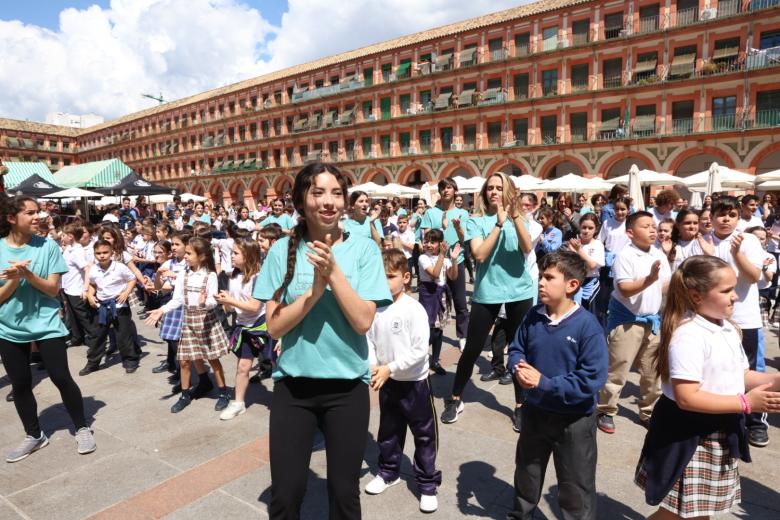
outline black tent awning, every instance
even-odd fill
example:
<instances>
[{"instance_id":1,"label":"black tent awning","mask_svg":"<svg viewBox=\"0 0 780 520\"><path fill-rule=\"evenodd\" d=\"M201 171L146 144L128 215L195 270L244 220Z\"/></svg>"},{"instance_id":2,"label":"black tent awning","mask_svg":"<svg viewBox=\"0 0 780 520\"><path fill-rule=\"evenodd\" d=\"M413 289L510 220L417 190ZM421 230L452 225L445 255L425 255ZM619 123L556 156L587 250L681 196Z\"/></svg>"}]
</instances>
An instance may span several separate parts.
<instances>
[{"instance_id":1,"label":"black tent awning","mask_svg":"<svg viewBox=\"0 0 780 520\"><path fill-rule=\"evenodd\" d=\"M44 197L50 194L63 190L64 188L56 186L40 177L39 175L33 174L13 188L8 189L8 195L14 195L18 193L28 196L35 197Z\"/></svg>"},{"instance_id":2,"label":"black tent awning","mask_svg":"<svg viewBox=\"0 0 780 520\"><path fill-rule=\"evenodd\" d=\"M96 188L91 190L106 195L118 196L143 195L151 195L174 194L177 192L174 188L152 183L144 179L135 172L131 172L122 179L116 184L112 186L100 188Z\"/></svg>"}]
</instances>

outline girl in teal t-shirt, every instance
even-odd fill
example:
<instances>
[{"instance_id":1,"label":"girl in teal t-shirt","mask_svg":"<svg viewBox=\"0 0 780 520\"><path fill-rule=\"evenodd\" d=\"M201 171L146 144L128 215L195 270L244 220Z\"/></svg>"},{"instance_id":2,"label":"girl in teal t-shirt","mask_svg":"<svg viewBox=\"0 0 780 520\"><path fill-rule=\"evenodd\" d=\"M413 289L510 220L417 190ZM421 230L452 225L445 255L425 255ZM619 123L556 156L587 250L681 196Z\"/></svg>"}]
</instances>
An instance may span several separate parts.
<instances>
[{"instance_id":1,"label":"girl in teal t-shirt","mask_svg":"<svg viewBox=\"0 0 780 520\"><path fill-rule=\"evenodd\" d=\"M282 199L275 199L273 202L271 207L272 213L265 218L261 223L261 227L264 227L272 223L278 224L282 229L285 234L289 234L291 230L295 227L295 222L291 216L284 212L285 204Z\"/></svg>"},{"instance_id":2,"label":"girl in teal t-shirt","mask_svg":"<svg viewBox=\"0 0 780 520\"><path fill-rule=\"evenodd\" d=\"M293 191L293 203L301 218L289 237L280 238L269 250L252 296L266 303L266 320L269 334L281 341L281 351L273 376L275 382L270 421L271 502L269 508L270 518L297 518L305 491L315 430L319 427L325 435L328 464L327 472L331 517L360 518L359 481L369 419L368 383L370 379L366 333L372 323L376 308L392 303L379 248L369 239L356 235L345 236L339 227L339 221L346 205L347 189L346 178L334 165L313 163L304 167L296 176Z\"/></svg>"},{"instance_id":3,"label":"girl in teal t-shirt","mask_svg":"<svg viewBox=\"0 0 780 520\"><path fill-rule=\"evenodd\" d=\"M51 379L59 391L63 402L75 426L79 453L85 454L94 451L96 447L92 433L86 424L81 392L71 376L68 365L65 340L69 333L59 317L60 304L56 298L60 288L60 276L68 270L59 247L53 240L36 235L40 222L38 215L39 208L35 199L23 196L10 198L3 196L0 200L0 355L7 374L11 381L16 409L27 435L20 445L7 454L6 462L15 462L25 458L35 451L48 445L48 439L40 428L37 413L37 404L32 391L32 378L29 362L31 342L35 342Z\"/></svg>"},{"instance_id":4,"label":"girl in teal t-shirt","mask_svg":"<svg viewBox=\"0 0 780 520\"><path fill-rule=\"evenodd\" d=\"M460 398L472 374L475 363L503 304L507 317L501 322L507 339L512 338L526 313L532 306L535 288L525 262L525 257L532 249L527 219L521 209L515 187L507 175L497 172L488 178L477 197L475 214L468 223L467 235L476 265L476 278L466 344L458 363L452 391L452 399L446 400L442 420L446 423L454 422L463 408ZM483 381L502 379L507 383L512 383L510 372L505 366L503 353L504 345L494 342L493 369L482 377ZM515 384L516 402L521 403L520 386Z\"/></svg>"},{"instance_id":5,"label":"girl in teal t-shirt","mask_svg":"<svg viewBox=\"0 0 780 520\"><path fill-rule=\"evenodd\" d=\"M380 246L384 235L379 218L381 210L381 205L377 205L369 212L370 202L366 193L362 191L356 191L350 194L349 202L350 212L348 217L344 221L344 231L351 236L361 236L372 240Z\"/></svg>"}]
</instances>

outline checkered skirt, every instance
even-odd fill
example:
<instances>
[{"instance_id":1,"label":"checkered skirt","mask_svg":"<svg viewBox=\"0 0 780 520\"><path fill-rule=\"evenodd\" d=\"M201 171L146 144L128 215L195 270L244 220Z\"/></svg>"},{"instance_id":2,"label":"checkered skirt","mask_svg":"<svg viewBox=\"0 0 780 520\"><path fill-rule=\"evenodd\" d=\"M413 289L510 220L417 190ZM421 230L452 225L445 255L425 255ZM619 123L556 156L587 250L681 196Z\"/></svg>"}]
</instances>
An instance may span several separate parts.
<instances>
[{"instance_id":1,"label":"checkered skirt","mask_svg":"<svg viewBox=\"0 0 780 520\"><path fill-rule=\"evenodd\" d=\"M160 327L160 338L167 341L175 341L180 339L183 319L183 307L180 307L165 314L162 319Z\"/></svg>"},{"instance_id":2,"label":"checkered skirt","mask_svg":"<svg viewBox=\"0 0 780 520\"><path fill-rule=\"evenodd\" d=\"M741 491L737 459L731 457L726 432L716 432L701 438L698 447L679 479L659 506L685 518L708 516L729 512L741 499ZM644 490L647 474L642 460L639 461L635 476L635 483Z\"/></svg>"},{"instance_id":3,"label":"checkered skirt","mask_svg":"<svg viewBox=\"0 0 780 520\"><path fill-rule=\"evenodd\" d=\"M217 359L227 354L229 350L228 338L213 309L209 309L193 306L188 306L184 309L177 355L177 360L212 360Z\"/></svg>"}]
</instances>

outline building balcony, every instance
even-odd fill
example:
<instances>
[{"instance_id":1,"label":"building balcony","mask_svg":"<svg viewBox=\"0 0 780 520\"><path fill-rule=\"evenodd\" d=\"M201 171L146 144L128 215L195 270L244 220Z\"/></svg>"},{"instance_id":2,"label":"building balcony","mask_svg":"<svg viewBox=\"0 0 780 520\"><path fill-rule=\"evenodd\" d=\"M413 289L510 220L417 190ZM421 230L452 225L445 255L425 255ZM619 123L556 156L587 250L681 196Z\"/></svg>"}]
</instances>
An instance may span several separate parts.
<instances>
[{"instance_id":1,"label":"building balcony","mask_svg":"<svg viewBox=\"0 0 780 520\"><path fill-rule=\"evenodd\" d=\"M498 49L490 51L490 62L497 62L506 60L509 56L508 57L508 52L504 49Z\"/></svg>"},{"instance_id":2,"label":"building balcony","mask_svg":"<svg viewBox=\"0 0 780 520\"><path fill-rule=\"evenodd\" d=\"M612 76L608 77L603 77L603 88L617 88L623 86L623 81L622 76Z\"/></svg>"},{"instance_id":3,"label":"building balcony","mask_svg":"<svg viewBox=\"0 0 780 520\"><path fill-rule=\"evenodd\" d=\"M604 36L605 40L615 39L621 36L625 35L623 27L610 27L604 29Z\"/></svg>"},{"instance_id":4,"label":"building balcony","mask_svg":"<svg viewBox=\"0 0 780 520\"><path fill-rule=\"evenodd\" d=\"M742 12L742 0L719 0L717 7L717 17L719 18L736 15Z\"/></svg>"},{"instance_id":5,"label":"building balcony","mask_svg":"<svg viewBox=\"0 0 780 520\"><path fill-rule=\"evenodd\" d=\"M557 144L560 142L559 138L557 134L557 130L541 130L541 143L539 144L546 145L552 145Z\"/></svg>"},{"instance_id":6,"label":"building balcony","mask_svg":"<svg viewBox=\"0 0 780 520\"><path fill-rule=\"evenodd\" d=\"M687 8L689 9L678 10L676 14L676 24L678 27L690 25L695 23L699 21L699 11L698 7Z\"/></svg>"},{"instance_id":7,"label":"building balcony","mask_svg":"<svg viewBox=\"0 0 780 520\"><path fill-rule=\"evenodd\" d=\"M642 34L650 33L659 30L660 26L660 16L655 15L647 17L639 19L639 33Z\"/></svg>"},{"instance_id":8,"label":"building balcony","mask_svg":"<svg viewBox=\"0 0 780 520\"><path fill-rule=\"evenodd\" d=\"M755 11L757 10L771 8L780 5L780 0L750 0L750 11Z\"/></svg>"}]
</instances>

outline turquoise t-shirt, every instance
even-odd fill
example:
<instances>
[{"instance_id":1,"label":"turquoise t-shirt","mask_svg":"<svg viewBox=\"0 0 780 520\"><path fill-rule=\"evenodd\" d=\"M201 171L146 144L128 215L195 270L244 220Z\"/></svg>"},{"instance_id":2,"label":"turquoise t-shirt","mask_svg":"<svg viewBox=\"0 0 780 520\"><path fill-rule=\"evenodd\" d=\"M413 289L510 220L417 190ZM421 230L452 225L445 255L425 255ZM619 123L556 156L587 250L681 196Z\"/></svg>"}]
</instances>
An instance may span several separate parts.
<instances>
[{"instance_id":1,"label":"turquoise t-shirt","mask_svg":"<svg viewBox=\"0 0 780 520\"><path fill-rule=\"evenodd\" d=\"M448 224L446 229L444 229L444 239L450 246L450 250L459 240L457 232L451 222L453 218L460 218L460 223L464 233L464 239L468 241L467 232L468 222L470 218L469 213L465 210L456 208L447 211L447 216ZM420 228L425 229L442 229L442 222L444 214L443 210L437 207L427 209L422 218ZM458 257L458 264L464 263L464 254L462 250Z\"/></svg>"},{"instance_id":2,"label":"turquoise t-shirt","mask_svg":"<svg viewBox=\"0 0 780 520\"><path fill-rule=\"evenodd\" d=\"M344 231L350 234L350 236L359 236L373 240L370 230L370 218L366 217L362 224L351 218L344 219ZM381 238L384 238L384 233L382 229L381 223L378 219L374 221L374 225Z\"/></svg>"},{"instance_id":3,"label":"turquoise t-shirt","mask_svg":"<svg viewBox=\"0 0 780 520\"><path fill-rule=\"evenodd\" d=\"M260 223L261 227L264 227L270 224L275 223L279 225L283 230L289 230L295 227L296 224L293 219L290 215L286 213L282 213L279 217L274 216L273 214L269 215Z\"/></svg>"},{"instance_id":4,"label":"turquoise t-shirt","mask_svg":"<svg viewBox=\"0 0 780 520\"><path fill-rule=\"evenodd\" d=\"M306 316L289 332L282 338L282 351L273 374L274 381L286 377L304 377L322 379L362 379L366 384L370 382L367 341L364 335L356 333L348 321L331 291L328 287ZM336 261L356 293L364 300L376 302L377 307L386 306L393 302L386 279L381 253L375 242L356 235L351 235L348 239L335 245L332 250ZM253 297L262 301L270 300L277 288L281 286L286 272L289 237L282 237L272 246L268 253L253 292ZM283 304L289 304L302 295L312 286L314 275L313 267L307 260L305 253L308 248L302 240L298 247L294 275L281 300Z\"/></svg>"},{"instance_id":5,"label":"turquoise t-shirt","mask_svg":"<svg viewBox=\"0 0 780 520\"><path fill-rule=\"evenodd\" d=\"M502 226L500 235L489 257L482 263L476 262L476 275L473 301L478 303L489 304L512 302L533 298L536 290L530 273L526 267L525 254L520 248L516 229L512 221L508 218ZM497 215L485 215L483 216L473 216L469 219L466 236L467 240L475 237L485 239L496 225Z\"/></svg>"},{"instance_id":6,"label":"turquoise t-shirt","mask_svg":"<svg viewBox=\"0 0 780 520\"><path fill-rule=\"evenodd\" d=\"M193 225L194 223L199 221L211 225L212 223L211 217L207 214L205 213L198 217L193 213L190 218L189 225Z\"/></svg>"},{"instance_id":7,"label":"turquoise t-shirt","mask_svg":"<svg viewBox=\"0 0 780 520\"><path fill-rule=\"evenodd\" d=\"M406 216L408 215L407 210L403 208L399 208L396 212L396 215L397 217Z\"/></svg>"},{"instance_id":8,"label":"turquoise t-shirt","mask_svg":"<svg viewBox=\"0 0 780 520\"><path fill-rule=\"evenodd\" d=\"M57 299L47 296L25 280L21 280L16 290L0 307L0 338L15 343L27 343L31 341L62 337L69 334L59 315L60 305ZM9 246L4 238L0 240L0 271L10 267L10 261L31 260L29 267L32 272L45 280L52 273L66 274L68 269L59 247L53 240L36 236L32 237L29 243L19 248ZM0 281L0 286L8 282Z\"/></svg>"}]
</instances>

